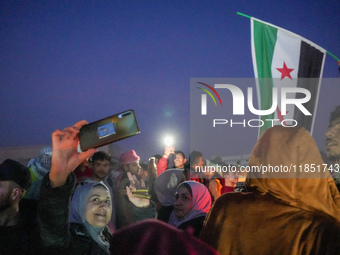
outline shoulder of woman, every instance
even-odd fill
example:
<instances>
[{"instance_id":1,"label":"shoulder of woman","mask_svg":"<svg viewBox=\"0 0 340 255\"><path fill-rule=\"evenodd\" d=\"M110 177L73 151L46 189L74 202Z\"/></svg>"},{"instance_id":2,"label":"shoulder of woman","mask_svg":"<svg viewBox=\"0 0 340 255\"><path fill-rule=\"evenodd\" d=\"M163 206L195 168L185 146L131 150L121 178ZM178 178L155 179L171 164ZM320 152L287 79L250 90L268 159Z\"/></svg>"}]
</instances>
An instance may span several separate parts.
<instances>
[{"instance_id":1,"label":"shoulder of woman","mask_svg":"<svg viewBox=\"0 0 340 255\"><path fill-rule=\"evenodd\" d=\"M89 237L89 236L86 230L85 226L81 225L83 224L75 223L71 223L70 226L70 231L72 235L82 236L86 236Z\"/></svg>"},{"instance_id":2,"label":"shoulder of woman","mask_svg":"<svg viewBox=\"0 0 340 255\"><path fill-rule=\"evenodd\" d=\"M207 216L199 216L195 218L194 218L182 223L179 227L180 229L182 226L195 225L199 225L203 224L206 217Z\"/></svg>"}]
</instances>

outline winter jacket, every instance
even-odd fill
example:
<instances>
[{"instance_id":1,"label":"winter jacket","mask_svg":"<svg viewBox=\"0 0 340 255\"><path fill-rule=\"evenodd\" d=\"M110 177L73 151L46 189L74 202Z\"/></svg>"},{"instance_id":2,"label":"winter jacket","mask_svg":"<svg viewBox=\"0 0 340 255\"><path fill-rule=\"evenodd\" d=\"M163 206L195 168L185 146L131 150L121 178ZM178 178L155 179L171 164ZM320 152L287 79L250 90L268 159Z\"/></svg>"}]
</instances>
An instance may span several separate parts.
<instances>
[{"instance_id":1,"label":"winter jacket","mask_svg":"<svg viewBox=\"0 0 340 255\"><path fill-rule=\"evenodd\" d=\"M37 226L37 201L29 199L22 199L19 204L20 219L18 223L14 226L0 226L0 254L3 255L39 255L41 250L41 246L40 237Z\"/></svg>"}]
</instances>

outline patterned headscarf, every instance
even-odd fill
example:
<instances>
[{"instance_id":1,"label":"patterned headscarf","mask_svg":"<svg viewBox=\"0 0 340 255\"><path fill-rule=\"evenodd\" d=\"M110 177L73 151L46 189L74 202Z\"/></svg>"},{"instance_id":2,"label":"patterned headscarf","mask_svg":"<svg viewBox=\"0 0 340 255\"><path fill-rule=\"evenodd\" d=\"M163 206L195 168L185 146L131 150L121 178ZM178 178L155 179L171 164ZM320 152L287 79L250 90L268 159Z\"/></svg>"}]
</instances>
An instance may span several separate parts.
<instances>
[{"instance_id":1,"label":"patterned headscarf","mask_svg":"<svg viewBox=\"0 0 340 255\"><path fill-rule=\"evenodd\" d=\"M41 179L50 171L52 158L52 147L50 146L45 146L47 147L43 147L39 152L39 156L36 158L32 158L28 163L27 167L29 167L37 179Z\"/></svg>"}]
</instances>

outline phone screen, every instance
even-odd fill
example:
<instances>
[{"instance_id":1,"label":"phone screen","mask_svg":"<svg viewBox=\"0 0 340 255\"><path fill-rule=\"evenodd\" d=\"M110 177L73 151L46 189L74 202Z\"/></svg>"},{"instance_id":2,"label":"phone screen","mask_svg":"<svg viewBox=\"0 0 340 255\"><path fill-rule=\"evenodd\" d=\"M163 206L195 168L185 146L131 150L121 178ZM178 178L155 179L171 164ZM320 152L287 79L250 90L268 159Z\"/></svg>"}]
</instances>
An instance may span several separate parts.
<instances>
[{"instance_id":1,"label":"phone screen","mask_svg":"<svg viewBox=\"0 0 340 255\"><path fill-rule=\"evenodd\" d=\"M81 150L84 151L90 148L96 148L110 143L130 137L136 135L140 133L140 131L135 114L133 110L129 110L124 112L90 123L82 127L79 133L80 147Z\"/></svg>"},{"instance_id":2,"label":"phone screen","mask_svg":"<svg viewBox=\"0 0 340 255\"><path fill-rule=\"evenodd\" d=\"M115 134L115 130L114 125L113 123L109 123L98 127L98 132L97 132L99 139L101 139L111 135Z\"/></svg>"}]
</instances>

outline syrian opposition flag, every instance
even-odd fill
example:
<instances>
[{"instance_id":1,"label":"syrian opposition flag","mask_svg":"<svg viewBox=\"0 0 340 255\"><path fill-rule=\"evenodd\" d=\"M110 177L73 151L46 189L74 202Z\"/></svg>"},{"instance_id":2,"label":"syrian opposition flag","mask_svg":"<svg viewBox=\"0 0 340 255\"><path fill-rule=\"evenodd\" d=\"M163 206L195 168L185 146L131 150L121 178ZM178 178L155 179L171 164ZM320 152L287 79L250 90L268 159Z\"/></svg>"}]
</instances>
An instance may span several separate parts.
<instances>
[{"instance_id":1,"label":"syrian opposition flag","mask_svg":"<svg viewBox=\"0 0 340 255\"><path fill-rule=\"evenodd\" d=\"M268 128L273 125L281 125L282 121L286 125L294 125L303 126L312 133L319 93L326 52L327 51L310 41L298 35L286 30L251 17L252 56L255 75L257 86L258 106L259 110L266 110L272 108L272 90L275 86L278 91L277 97L278 103L275 112L270 115L260 117L264 124L259 131L259 136ZM298 87L308 89L311 94L311 99L303 105L311 115L306 115L297 107L293 104L288 104L285 112L281 112L281 93L279 89L283 87ZM291 93L290 98L302 98L306 96L301 93ZM280 120L275 122L271 121L265 121L269 119Z\"/></svg>"}]
</instances>

